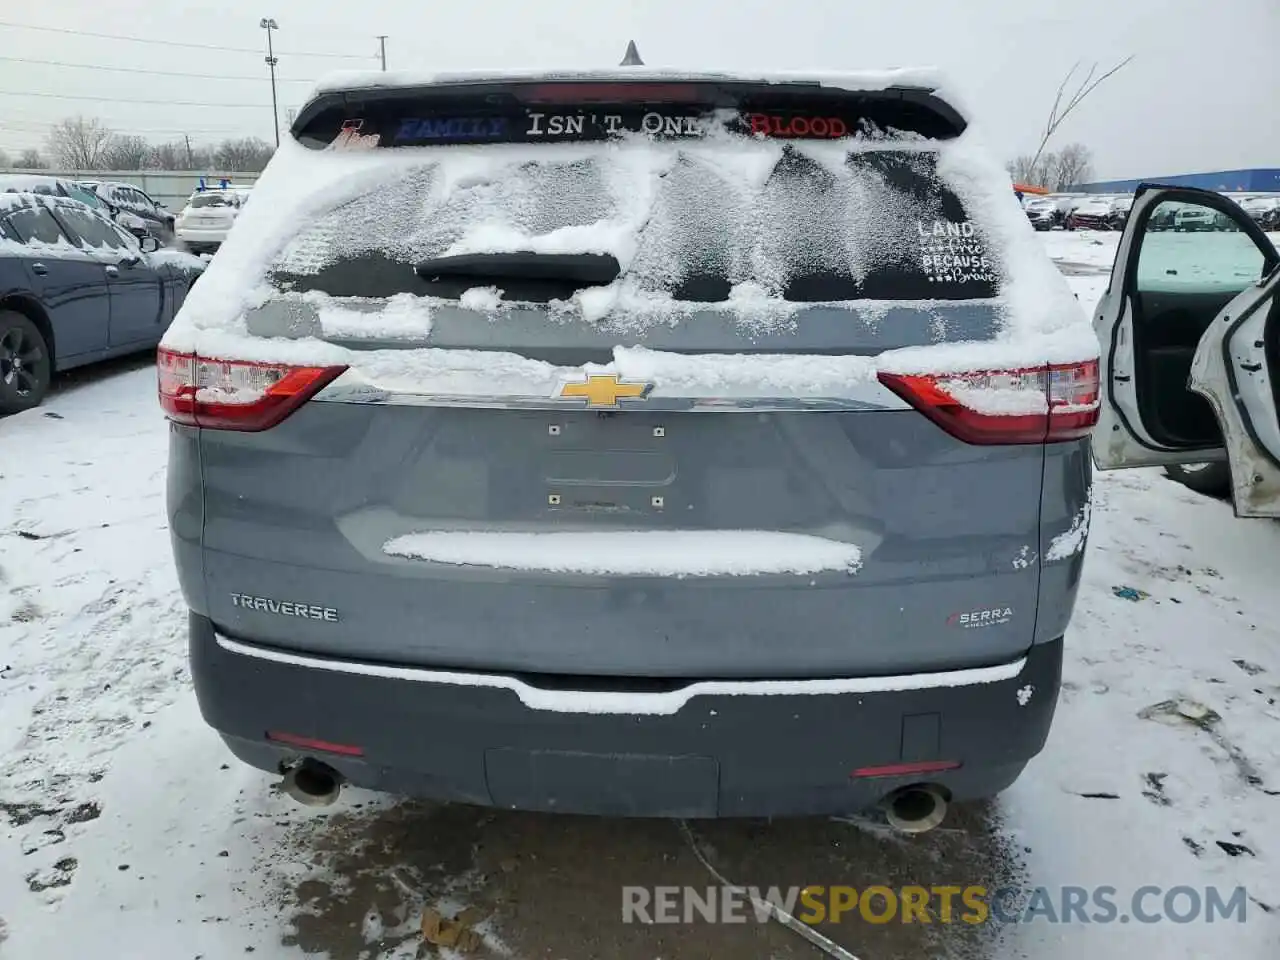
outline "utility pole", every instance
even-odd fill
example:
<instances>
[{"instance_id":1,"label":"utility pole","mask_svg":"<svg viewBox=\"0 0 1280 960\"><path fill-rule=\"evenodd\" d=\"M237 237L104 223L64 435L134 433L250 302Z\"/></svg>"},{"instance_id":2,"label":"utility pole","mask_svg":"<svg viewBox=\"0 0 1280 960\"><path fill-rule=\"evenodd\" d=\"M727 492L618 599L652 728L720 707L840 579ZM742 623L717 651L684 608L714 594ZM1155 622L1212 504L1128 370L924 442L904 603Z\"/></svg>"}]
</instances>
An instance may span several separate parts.
<instances>
[{"instance_id":1,"label":"utility pole","mask_svg":"<svg viewBox=\"0 0 1280 960\"><path fill-rule=\"evenodd\" d=\"M184 138L186 146L187 160L187 169L189 170L194 168L193 152L189 135L184 134Z\"/></svg>"},{"instance_id":2,"label":"utility pole","mask_svg":"<svg viewBox=\"0 0 1280 960\"><path fill-rule=\"evenodd\" d=\"M275 146L279 148L279 134L276 73L275 69L278 61L273 52L272 31L278 29L278 25L274 19L268 17L260 19L260 27L266 30L268 51L265 60L269 67L270 71L273 113L273 127L275 135Z\"/></svg>"},{"instance_id":3,"label":"utility pole","mask_svg":"<svg viewBox=\"0 0 1280 960\"><path fill-rule=\"evenodd\" d=\"M384 73L387 69L386 54L386 43L387 35L379 35L381 59L381 68Z\"/></svg>"}]
</instances>

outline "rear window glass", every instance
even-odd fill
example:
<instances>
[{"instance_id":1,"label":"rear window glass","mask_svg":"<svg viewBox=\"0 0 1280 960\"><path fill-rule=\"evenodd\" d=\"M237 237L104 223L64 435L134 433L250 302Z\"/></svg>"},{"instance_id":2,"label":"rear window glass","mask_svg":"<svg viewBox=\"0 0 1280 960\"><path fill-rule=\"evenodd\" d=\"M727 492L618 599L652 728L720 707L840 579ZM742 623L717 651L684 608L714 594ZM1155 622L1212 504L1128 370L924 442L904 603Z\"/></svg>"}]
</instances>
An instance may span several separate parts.
<instances>
[{"instance_id":1,"label":"rear window glass","mask_svg":"<svg viewBox=\"0 0 1280 960\"><path fill-rule=\"evenodd\" d=\"M431 293L412 266L438 257L511 251L613 254L621 265L620 282L644 293L680 301L722 302L735 290L798 303L988 298L998 293L992 256L957 196L938 174L936 153L919 145L883 143L871 150L838 143L782 143L744 135L727 135L696 145L634 137L612 146L590 144L421 150L420 168L393 167L385 184L304 226L273 265L273 281L282 289L368 297ZM475 286L497 286L508 300L540 298L522 295L518 279L498 276Z\"/></svg>"},{"instance_id":2,"label":"rear window glass","mask_svg":"<svg viewBox=\"0 0 1280 960\"><path fill-rule=\"evenodd\" d=\"M200 194L191 199L189 204L192 208L211 207L227 207L232 206L232 200L229 198L220 194Z\"/></svg>"},{"instance_id":3,"label":"rear window glass","mask_svg":"<svg viewBox=\"0 0 1280 960\"><path fill-rule=\"evenodd\" d=\"M459 84L323 95L303 110L292 134L313 150L364 151L389 156L384 184L304 225L273 266L272 278L280 289L380 298L405 293L454 298L466 283L499 289L507 302L568 299L586 287L609 285L660 311L662 302L717 303L744 299L807 303L882 300L986 299L998 292L992 257L963 206L937 172L936 145L963 132L963 118L923 87L851 90L813 83L703 79L551 80ZM582 254L611 259L612 272L574 260ZM586 269L592 278L558 276Z\"/></svg>"},{"instance_id":4,"label":"rear window glass","mask_svg":"<svg viewBox=\"0 0 1280 960\"><path fill-rule=\"evenodd\" d=\"M73 185L67 186L67 194L73 199L75 199L93 208L101 208L101 203L96 195L80 187Z\"/></svg>"}]
</instances>

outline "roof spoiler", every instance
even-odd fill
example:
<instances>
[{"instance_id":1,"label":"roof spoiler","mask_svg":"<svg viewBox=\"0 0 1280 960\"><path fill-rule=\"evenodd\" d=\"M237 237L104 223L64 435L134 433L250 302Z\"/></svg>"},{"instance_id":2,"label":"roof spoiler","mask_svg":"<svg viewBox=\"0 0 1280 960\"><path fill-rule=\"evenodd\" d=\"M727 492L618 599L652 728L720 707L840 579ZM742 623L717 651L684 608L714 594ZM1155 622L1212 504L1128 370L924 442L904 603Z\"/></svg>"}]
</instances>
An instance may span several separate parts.
<instances>
[{"instance_id":1,"label":"roof spoiler","mask_svg":"<svg viewBox=\"0 0 1280 960\"><path fill-rule=\"evenodd\" d=\"M932 87L907 83L857 88L824 82L820 77L755 77L708 74L681 75L644 69L632 41L624 62L635 53L636 65L595 74L471 77L389 86L356 86L319 92L298 111L289 132L296 141L312 149L323 149L341 137L343 147L408 146L394 134L407 122L455 123L457 136L448 142L522 142L497 139L499 128L477 118L555 110L566 112L579 107L587 115L600 103L650 104L659 111L664 101L674 107L725 109L788 114L797 108L810 114L835 115L846 109L860 110L879 128L902 130L940 140L958 138L968 126L963 114ZM634 94L606 100L607 91L622 91L632 87ZM848 124L850 134L858 127Z\"/></svg>"}]
</instances>

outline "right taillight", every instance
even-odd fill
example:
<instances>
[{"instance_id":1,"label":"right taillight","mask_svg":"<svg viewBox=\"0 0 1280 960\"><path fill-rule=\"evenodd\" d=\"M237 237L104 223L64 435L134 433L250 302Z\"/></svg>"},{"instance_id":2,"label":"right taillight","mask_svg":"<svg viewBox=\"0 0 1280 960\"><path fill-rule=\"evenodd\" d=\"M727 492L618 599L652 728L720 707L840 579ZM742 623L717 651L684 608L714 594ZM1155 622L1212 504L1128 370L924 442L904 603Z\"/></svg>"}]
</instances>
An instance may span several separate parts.
<instances>
[{"instance_id":1,"label":"right taillight","mask_svg":"<svg viewBox=\"0 0 1280 960\"><path fill-rule=\"evenodd\" d=\"M1097 359L1084 362L1007 370L940 374L901 374L881 372L878 377L884 385L953 436L972 444L1022 444L1066 441L1086 436L1099 419L1099 365Z\"/></svg>"},{"instance_id":2,"label":"right taillight","mask_svg":"<svg viewBox=\"0 0 1280 960\"><path fill-rule=\"evenodd\" d=\"M175 422L204 428L252 432L264 430L276 425L344 371L344 366L299 366L208 358L162 349L158 350L157 363L160 404L167 417Z\"/></svg>"}]
</instances>

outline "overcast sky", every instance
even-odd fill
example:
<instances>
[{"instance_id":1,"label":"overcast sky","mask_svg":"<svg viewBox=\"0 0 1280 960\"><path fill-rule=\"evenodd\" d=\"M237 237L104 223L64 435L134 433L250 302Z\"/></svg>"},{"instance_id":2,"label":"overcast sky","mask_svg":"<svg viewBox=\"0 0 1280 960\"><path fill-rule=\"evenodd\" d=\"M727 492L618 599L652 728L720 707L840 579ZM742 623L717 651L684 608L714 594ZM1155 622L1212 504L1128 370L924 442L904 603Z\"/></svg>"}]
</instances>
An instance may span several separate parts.
<instances>
[{"instance_id":1,"label":"overcast sky","mask_svg":"<svg viewBox=\"0 0 1280 960\"><path fill-rule=\"evenodd\" d=\"M196 143L240 135L272 136L271 103L260 17L276 18L282 117L306 97L309 80L335 68L377 67L377 34L386 34L390 68L445 69L614 65L631 37L650 65L740 69L849 69L934 65L944 70L1004 159L1033 148L1058 84L1075 60L1109 66L1133 53L1135 61L1097 90L1061 128L1058 143L1079 140L1092 148L1098 177L1148 176L1248 166L1280 166L1280 132L1275 99L1280 87L1280 0L653 0L618 3L577 0L184 0L44 0L37 4L0 3L0 148L12 152L42 143L50 123L77 113L99 117L114 129L164 141L188 133ZM9 23L242 49L193 49L16 28ZM208 79L15 62L15 58L105 67L213 75Z\"/></svg>"}]
</instances>

